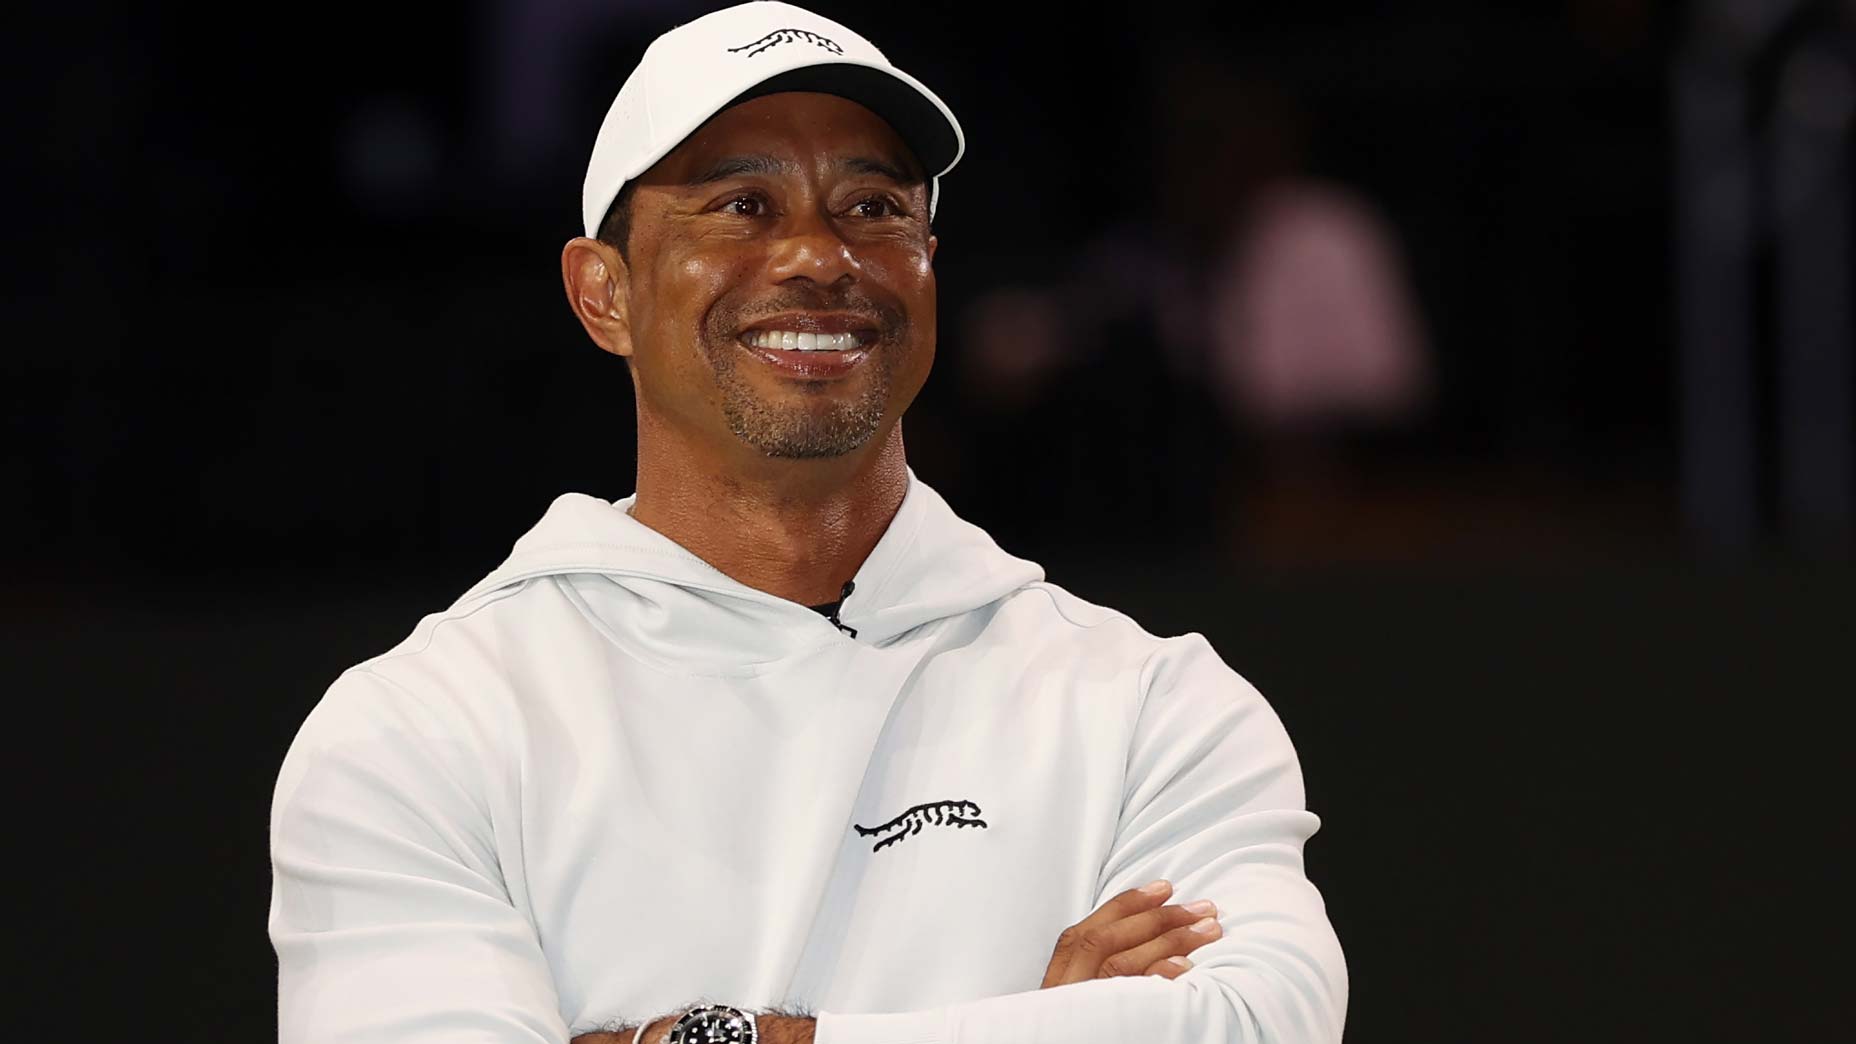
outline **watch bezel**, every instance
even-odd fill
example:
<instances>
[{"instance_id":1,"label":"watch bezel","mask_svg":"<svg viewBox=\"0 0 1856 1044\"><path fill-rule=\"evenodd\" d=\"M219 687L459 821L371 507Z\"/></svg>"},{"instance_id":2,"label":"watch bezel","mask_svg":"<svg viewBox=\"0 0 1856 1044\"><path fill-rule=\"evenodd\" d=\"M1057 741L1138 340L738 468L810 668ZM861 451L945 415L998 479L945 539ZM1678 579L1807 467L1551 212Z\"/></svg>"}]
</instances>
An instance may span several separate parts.
<instances>
[{"instance_id":1,"label":"watch bezel","mask_svg":"<svg viewBox=\"0 0 1856 1044\"><path fill-rule=\"evenodd\" d=\"M665 1044L701 1044L701 1042L690 1042L686 1040L687 1033L691 1028L710 1020L725 1021L729 1019L739 1019L746 1025L744 1044L758 1044L758 1027L754 1014L729 1005L713 1004L693 1008L683 1014L671 1028L665 1039Z\"/></svg>"}]
</instances>

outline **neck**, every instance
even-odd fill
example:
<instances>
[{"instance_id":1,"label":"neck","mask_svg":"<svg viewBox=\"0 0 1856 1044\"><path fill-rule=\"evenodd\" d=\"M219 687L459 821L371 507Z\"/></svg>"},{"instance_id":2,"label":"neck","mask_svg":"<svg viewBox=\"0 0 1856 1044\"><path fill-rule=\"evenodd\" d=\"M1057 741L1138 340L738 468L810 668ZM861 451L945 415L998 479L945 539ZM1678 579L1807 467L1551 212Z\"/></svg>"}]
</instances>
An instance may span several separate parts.
<instances>
[{"instance_id":1,"label":"neck","mask_svg":"<svg viewBox=\"0 0 1856 1044\"><path fill-rule=\"evenodd\" d=\"M856 453L824 460L783 460L763 457L743 445L726 460L710 459L687 443L640 434L636 498L630 514L744 585L808 606L834 601L883 535L902 502L908 482L900 425L893 425Z\"/></svg>"}]
</instances>

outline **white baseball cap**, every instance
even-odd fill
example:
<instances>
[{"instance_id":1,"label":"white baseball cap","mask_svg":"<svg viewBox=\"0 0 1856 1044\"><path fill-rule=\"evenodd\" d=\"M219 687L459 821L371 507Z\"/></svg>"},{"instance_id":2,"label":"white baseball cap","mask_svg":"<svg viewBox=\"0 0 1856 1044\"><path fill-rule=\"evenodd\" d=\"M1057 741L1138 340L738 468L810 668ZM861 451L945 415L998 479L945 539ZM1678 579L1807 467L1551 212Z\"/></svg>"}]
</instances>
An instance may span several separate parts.
<instances>
[{"instance_id":1,"label":"white baseball cap","mask_svg":"<svg viewBox=\"0 0 1856 1044\"><path fill-rule=\"evenodd\" d=\"M839 23L778 0L756 0L709 14L659 36L648 48L609 108L594 145L583 189L583 214L587 236L596 238L601 221L626 182L642 174L715 114L737 102L781 91L809 91L833 94L858 102L888 121L929 174L930 217L938 200L938 178L953 167L965 149L961 128L948 107L919 81L894 67L872 43Z\"/></svg>"}]
</instances>

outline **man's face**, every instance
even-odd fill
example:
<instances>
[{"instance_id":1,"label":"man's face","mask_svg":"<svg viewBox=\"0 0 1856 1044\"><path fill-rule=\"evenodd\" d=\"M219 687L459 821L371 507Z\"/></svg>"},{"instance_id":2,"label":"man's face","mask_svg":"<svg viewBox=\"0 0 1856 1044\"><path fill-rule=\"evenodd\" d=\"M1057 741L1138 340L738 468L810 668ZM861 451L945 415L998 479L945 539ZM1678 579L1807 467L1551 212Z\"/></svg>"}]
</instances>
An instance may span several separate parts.
<instances>
[{"instance_id":1,"label":"man's face","mask_svg":"<svg viewBox=\"0 0 1856 1044\"><path fill-rule=\"evenodd\" d=\"M822 458L850 454L893 426L927 379L935 344L935 292L925 184L917 161L891 127L867 108L833 95L782 92L745 102L721 112L640 178L632 202L629 279L622 299L630 332L633 375L643 409L689 436L745 442L771 458Z\"/></svg>"}]
</instances>

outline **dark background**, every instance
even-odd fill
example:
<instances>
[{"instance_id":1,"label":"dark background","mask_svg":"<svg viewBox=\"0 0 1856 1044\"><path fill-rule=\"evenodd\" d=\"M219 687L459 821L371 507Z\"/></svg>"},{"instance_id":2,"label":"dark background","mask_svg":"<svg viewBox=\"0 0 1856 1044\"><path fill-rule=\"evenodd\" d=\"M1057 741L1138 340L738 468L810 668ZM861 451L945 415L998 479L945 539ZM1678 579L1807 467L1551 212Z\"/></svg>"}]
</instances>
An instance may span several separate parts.
<instances>
[{"instance_id":1,"label":"dark background","mask_svg":"<svg viewBox=\"0 0 1856 1044\"><path fill-rule=\"evenodd\" d=\"M1847 4L1371 3L863 7L815 4L865 34L950 103L969 142L938 215L941 342L937 371L907 422L912 465L963 513L1080 595L1127 611L1156 634L1200 630L1275 703L1295 739L1322 827L1307 855L1350 959L1350 1041L1818 1040L1848 1032L1827 896L1846 876L1825 842L1849 819L1831 786L1851 684L1850 157L1856 22ZM576 229L584 159L605 107L651 36L716 4L507 1L458 5L335 5L280 10L64 5L36 12L8 41L14 92L6 269L0 301L5 660L17 719L14 791L26 952L58 1000L26 1005L60 1031L138 1029L160 1039L212 1041L274 1037L274 960L265 937L269 787L295 728L340 669L383 650L493 567L557 493L628 494L633 460L632 402L624 366L587 342L561 298L557 253ZM1206 378L1206 343L1173 335L1149 297L1103 318L1075 304L1145 280L1197 300L1219 291L1196 283L1254 224L1261 186L1322 185L1373 216L1418 323L1423 392L1387 416L1267 417ZM1016 369L1001 299L1050 322L1056 360Z\"/></svg>"}]
</instances>

